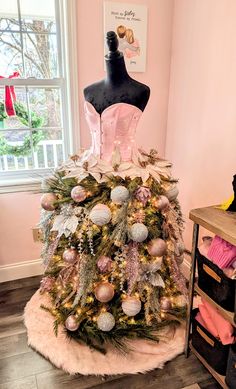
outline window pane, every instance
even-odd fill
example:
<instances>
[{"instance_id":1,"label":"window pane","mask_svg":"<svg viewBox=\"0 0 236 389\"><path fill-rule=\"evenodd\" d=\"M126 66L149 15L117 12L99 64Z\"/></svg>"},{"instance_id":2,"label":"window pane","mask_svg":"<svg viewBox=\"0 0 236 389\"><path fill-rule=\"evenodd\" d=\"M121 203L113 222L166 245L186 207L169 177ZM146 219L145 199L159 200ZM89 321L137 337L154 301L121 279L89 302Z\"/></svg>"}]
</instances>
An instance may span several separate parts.
<instances>
[{"instance_id":1,"label":"window pane","mask_svg":"<svg viewBox=\"0 0 236 389\"><path fill-rule=\"evenodd\" d=\"M61 114L61 100L60 93L59 89L51 88L29 88L29 98L30 108L32 112L39 116L42 120L42 127L62 127Z\"/></svg>"},{"instance_id":2,"label":"window pane","mask_svg":"<svg viewBox=\"0 0 236 389\"><path fill-rule=\"evenodd\" d=\"M0 75L6 77L10 76L14 71L19 72L23 76L23 70L22 55L20 35L19 33L0 33Z\"/></svg>"},{"instance_id":3,"label":"window pane","mask_svg":"<svg viewBox=\"0 0 236 389\"><path fill-rule=\"evenodd\" d=\"M42 33L43 32L56 32L55 13L55 7L54 0L42 0L38 1L26 0L20 0L21 16L23 29L30 31Z\"/></svg>"},{"instance_id":4,"label":"window pane","mask_svg":"<svg viewBox=\"0 0 236 389\"><path fill-rule=\"evenodd\" d=\"M26 77L47 78L51 78L58 77L58 69L57 46L56 35L39 34L35 34L23 33L23 38L25 61L25 73Z\"/></svg>"},{"instance_id":5,"label":"window pane","mask_svg":"<svg viewBox=\"0 0 236 389\"><path fill-rule=\"evenodd\" d=\"M17 0L8 0L6 1L0 1L0 30L19 30L18 10L17 5Z\"/></svg>"},{"instance_id":6,"label":"window pane","mask_svg":"<svg viewBox=\"0 0 236 389\"><path fill-rule=\"evenodd\" d=\"M0 91L0 112L4 112L5 115L4 120L1 126L3 128L16 129L23 128L28 128L30 123L29 122L28 117L29 119L28 110L26 96L26 91L25 87L16 87L14 88L14 92L16 97L16 101L15 102L13 98L12 100L14 105L16 116L8 116L7 114L5 98L5 88L1 86ZM2 117L0 113L0 121Z\"/></svg>"},{"instance_id":7,"label":"window pane","mask_svg":"<svg viewBox=\"0 0 236 389\"><path fill-rule=\"evenodd\" d=\"M38 145L34 153L35 168L53 168L59 165L63 161L64 153L63 149L62 132L61 130L45 130L40 132L43 138Z\"/></svg>"},{"instance_id":8,"label":"window pane","mask_svg":"<svg viewBox=\"0 0 236 389\"><path fill-rule=\"evenodd\" d=\"M32 169L33 167L33 163L31 150L30 139L30 131L0 131L0 170L5 171Z\"/></svg>"}]
</instances>

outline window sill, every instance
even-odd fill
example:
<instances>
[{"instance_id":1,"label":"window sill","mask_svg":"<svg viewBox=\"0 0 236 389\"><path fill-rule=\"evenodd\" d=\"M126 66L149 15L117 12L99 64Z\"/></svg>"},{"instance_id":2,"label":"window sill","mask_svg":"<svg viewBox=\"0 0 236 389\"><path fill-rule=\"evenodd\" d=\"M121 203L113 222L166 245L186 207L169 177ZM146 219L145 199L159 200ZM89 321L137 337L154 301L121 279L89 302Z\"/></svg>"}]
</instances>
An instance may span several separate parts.
<instances>
[{"instance_id":1,"label":"window sill","mask_svg":"<svg viewBox=\"0 0 236 389\"><path fill-rule=\"evenodd\" d=\"M34 179L30 178L32 179L19 179L5 180L7 181L1 180L0 187L0 194L12 193L19 192L38 192L40 191L41 183L41 178Z\"/></svg>"}]
</instances>

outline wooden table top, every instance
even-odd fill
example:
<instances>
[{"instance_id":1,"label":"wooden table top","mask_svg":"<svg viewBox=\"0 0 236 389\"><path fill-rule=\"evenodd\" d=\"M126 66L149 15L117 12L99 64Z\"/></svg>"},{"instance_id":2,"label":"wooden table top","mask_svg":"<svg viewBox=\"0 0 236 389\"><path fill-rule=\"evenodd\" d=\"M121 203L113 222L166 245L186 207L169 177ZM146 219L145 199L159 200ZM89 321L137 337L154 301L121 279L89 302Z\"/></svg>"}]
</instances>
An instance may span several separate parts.
<instances>
[{"instance_id":1,"label":"wooden table top","mask_svg":"<svg viewBox=\"0 0 236 389\"><path fill-rule=\"evenodd\" d=\"M189 217L194 223L198 224L217 235L234 245L236 245L236 213L224 211L224 210L217 208L217 206L206 207L202 208L194 209L190 211Z\"/></svg>"}]
</instances>

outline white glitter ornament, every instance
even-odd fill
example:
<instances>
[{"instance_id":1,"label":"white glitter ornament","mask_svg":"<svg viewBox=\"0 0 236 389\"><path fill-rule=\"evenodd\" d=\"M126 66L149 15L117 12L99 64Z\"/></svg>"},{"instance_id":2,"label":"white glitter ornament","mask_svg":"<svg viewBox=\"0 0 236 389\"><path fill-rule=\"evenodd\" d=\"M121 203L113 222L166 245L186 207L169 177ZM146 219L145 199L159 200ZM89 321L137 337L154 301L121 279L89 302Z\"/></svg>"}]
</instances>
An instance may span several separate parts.
<instances>
[{"instance_id":1,"label":"white glitter ornament","mask_svg":"<svg viewBox=\"0 0 236 389\"><path fill-rule=\"evenodd\" d=\"M164 255L166 251L167 247L167 246L164 240L159 238L158 238L150 241L147 248L148 252L151 256L155 256L160 257Z\"/></svg>"},{"instance_id":2,"label":"white glitter ornament","mask_svg":"<svg viewBox=\"0 0 236 389\"><path fill-rule=\"evenodd\" d=\"M86 199L87 195L86 191L83 186L77 185L79 186L75 186L71 191L71 196L74 201L78 203L84 201Z\"/></svg>"},{"instance_id":3,"label":"white glitter ornament","mask_svg":"<svg viewBox=\"0 0 236 389\"><path fill-rule=\"evenodd\" d=\"M111 192L111 200L116 204L121 204L128 200L129 196L129 192L127 188L124 186L120 186L122 185L115 187Z\"/></svg>"},{"instance_id":4,"label":"white glitter ornament","mask_svg":"<svg viewBox=\"0 0 236 389\"><path fill-rule=\"evenodd\" d=\"M174 201L177 197L179 193L179 191L176 185L175 185L172 187L168 190L167 190L165 194L166 196L169 200L170 201Z\"/></svg>"},{"instance_id":5,"label":"white glitter ornament","mask_svg":"<svg viewBox=\"0 0 236 389\"><path fill-rule=\"evenodd\" d=\"M130 233L131 239L135 242L142 242L147 238L148 234L148 230L146 226L142 223L136 223L132 225L130 229Z\"/></svg>"},{"instance_id":6,"label":"white glitter ornament","mask_svg":"<svg viewBox=\"0 0 236 389\"><path fill-rule=\"evenodd\" d=\"M108 223L111 219L111 212L108 206L107 206L103 204L97 204L97 205L93 207L90 213L89 217L91 221L95 224L99 226L102 226Z\"/></svg>"},{"instance_id":7,"label":"white glitter ornament","mask_svg":"<svg viewBox=\"0 0 236 389\"><path fill-rule=\"evenodd\" d=\"M115 325L115 320L114 316L110 313L109 312L105 312L103 313L102 313L98 316L97 323L98 328L103 331L106 332L110 331Z\"/></svg>"},{"instance_id":8,"label":"white glitter ornament","mask_svg":"<svg viewBox=\"0 0 236 389\"><path fill-rule=\"evenodd\" d=\"M126 297L124 301L122 303L122 309L124 313L128 316L134 316L138 314L140 312L141 308L141 301L136 297Z\"/></svg>"}]
</instances>

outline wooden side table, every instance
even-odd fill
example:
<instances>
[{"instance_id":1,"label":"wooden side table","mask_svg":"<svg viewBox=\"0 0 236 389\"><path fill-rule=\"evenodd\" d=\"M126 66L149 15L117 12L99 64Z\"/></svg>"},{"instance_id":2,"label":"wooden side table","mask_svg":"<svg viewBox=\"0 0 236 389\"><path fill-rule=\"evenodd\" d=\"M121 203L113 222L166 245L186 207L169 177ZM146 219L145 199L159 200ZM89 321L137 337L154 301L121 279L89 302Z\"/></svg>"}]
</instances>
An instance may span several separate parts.
<instances>
[{"instance_id":1,"label":"wooden side table","mask_svg":"<svg viewBox=\"0 0 236 389\"><path fill-rule=\"evenodd\" d=\"M189 301L187 319L186 329L185 352L186 357L188 357L190 349L204 365L224 389L228 388L225 382L225 377L218 374L215 370L211 368L205 360L193 347L190 341L191 319L191 314L193 306L193 301L194 291L195 291L217 309L219 313L233 325L236 327L236 285L235 288L235 308L234 313L225 310L217 304L206 294L201 290L195 282L196 280L196 252L198 244L199 230L199 226L203 227L227 241L236 246L236 213L232 213L219 209L215 206L193 209L190 212L189 218L194 222L193 230L192 249L192 258L189 289Z\"/></svg>"}]
</instances>

